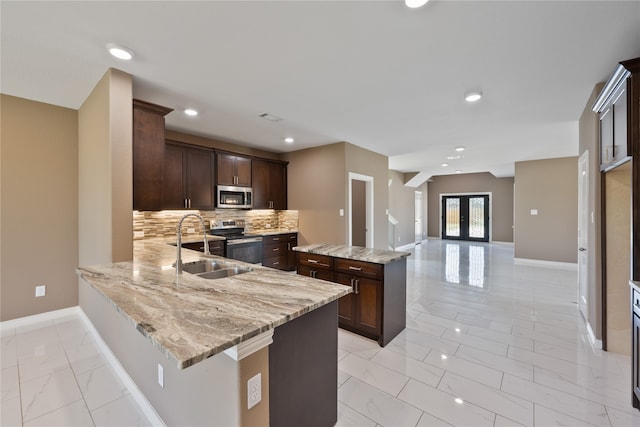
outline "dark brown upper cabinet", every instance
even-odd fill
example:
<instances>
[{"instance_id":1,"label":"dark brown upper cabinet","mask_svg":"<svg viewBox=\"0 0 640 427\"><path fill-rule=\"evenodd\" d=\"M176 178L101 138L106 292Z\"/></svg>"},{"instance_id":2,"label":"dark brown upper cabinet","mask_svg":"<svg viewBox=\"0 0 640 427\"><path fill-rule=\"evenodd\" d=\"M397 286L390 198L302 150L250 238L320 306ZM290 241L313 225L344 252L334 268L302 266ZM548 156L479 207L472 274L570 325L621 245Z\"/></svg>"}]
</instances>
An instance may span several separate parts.
<instances>
[{"instance_id":1,"label":"dark brown upper cabinet","mask_svg":"<svg viewBox=\"0 0 640 427\"><path fill-rule=\"evenodd\" d=\"M287 163L281 162L269 161L255 158L252 162L253 203L253 209L270 209L283 210L287 209Z\"/></svg>"},{"instance_id":2,"label":"dark brown upper cabinet","mask_svg":"<svg viewBox=\"0 0 640 427\"><path fill-rule=\"evenodd\" d=\"M164 171L164 194L163 209L186 209L213 210L215 206L214 180L215 176L214 153L211 149L201 148L178 143L171 141L167 141L165 150Z\"/></svg>"},{"instance_id":3,"label":"dark brown upper cabinet","mask_svg":"<svg viewBox=\"0 0 640 427\"><path fill-rule=\"evenodd\" d=\"M165 107L134 99L133 106L133 210L162 210L163 198L163 169L165 150L165 121L164 116L174 110Z\"/></svg>"},{"instance_id":4,"label":"dark brown upper cabinet","mask_svg":"<svg viewBox=\"0 0 640 427\"><path fill-rule=\"evenodd\" d=\"M217 184L220 185L252 187L252 160L249 158L230 153L225 153L219 152L216 154L217 160Z\"/></svg>"}]
</instances>

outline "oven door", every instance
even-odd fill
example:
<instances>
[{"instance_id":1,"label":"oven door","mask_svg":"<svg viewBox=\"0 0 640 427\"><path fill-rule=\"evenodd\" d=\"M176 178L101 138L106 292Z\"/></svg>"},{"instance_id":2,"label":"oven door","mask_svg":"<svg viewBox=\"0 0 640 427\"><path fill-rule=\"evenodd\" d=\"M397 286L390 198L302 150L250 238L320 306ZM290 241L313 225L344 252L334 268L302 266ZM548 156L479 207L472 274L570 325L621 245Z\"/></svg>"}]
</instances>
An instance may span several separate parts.
<instances>
[{"instance_id":1,"label":"oven door","mask_svg":"<svg viewBox=\"0 0 640 427\"><path fill-rule=\"evenodd\" d=\"M251 238L231 239L227 240L225 256L228 258L253 264L262 264L262 237L253 237Z\"/></svg>"}]
</instances>

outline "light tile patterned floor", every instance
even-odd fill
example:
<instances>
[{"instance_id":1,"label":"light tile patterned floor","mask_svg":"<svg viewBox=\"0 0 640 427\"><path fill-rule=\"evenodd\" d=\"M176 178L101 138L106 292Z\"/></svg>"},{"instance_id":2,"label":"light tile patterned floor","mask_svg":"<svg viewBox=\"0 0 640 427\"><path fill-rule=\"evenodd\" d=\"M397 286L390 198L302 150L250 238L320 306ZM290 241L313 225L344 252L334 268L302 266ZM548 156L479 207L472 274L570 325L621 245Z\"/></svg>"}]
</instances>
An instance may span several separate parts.
<instances>
[{"instance_id":1,"label":"light tile patterned floor","mask_svg":"<svg viewBox=\"0 0 640 427\"><path fill-rule=\"evenodd\" d=\"M408 306L407 329L383 349L374 342L344 331L339 331L339 426L606 426L623 427L640 426L640 412L630 406L630 357L593 349L577 306L576 272L514 264L512 245L429 240L416 248L408 261Z\"/></svg>"},{"instance_id":2,"label":"light tile patterned floor","mask_svg":"<svg viewBox=\"0 0 640 427\"><path fill-rule=\"evenodd\" d=\"M383 349L373 341L339 330L338 426L404 427L449 426L604 426L623 427L640 426L640 412L630 406L630 361L628 357L600 351L590 345L584 325L576 308L576 272L513 264L513 247L507 245L430 240L417 247L409 259L407 276L408 308L407 329ZM106 361L80 317L71 317L15 330L4 330L2 336L0 426L141 426L150 424L125 387Z\"/></svg>"}]
</instances>

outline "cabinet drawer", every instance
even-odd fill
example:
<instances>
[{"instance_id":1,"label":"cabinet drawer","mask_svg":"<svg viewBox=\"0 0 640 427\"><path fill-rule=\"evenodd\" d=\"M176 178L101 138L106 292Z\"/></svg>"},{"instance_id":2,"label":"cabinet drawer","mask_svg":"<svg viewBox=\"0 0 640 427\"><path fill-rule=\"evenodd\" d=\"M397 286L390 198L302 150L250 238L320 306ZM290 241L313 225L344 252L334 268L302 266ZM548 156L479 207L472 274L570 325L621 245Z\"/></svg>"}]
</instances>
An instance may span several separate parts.
<instances>
[{"instance_id":1,"label":"cabinet drawer","mask_svg":"<svg viewBox=\"0 0 640 427\"><path fill-rule=\"evenodd\" d=\"M286 255L281 255L283 256L272 257L264 259L263 260L262 264L263 266L277 269L285 269L287 266L287 259Z\"/></svg>"},{"instance_id":2,"label":"cabinet drawer","mask_svg":"<svg viewBox=\"0 0 640 427\"><path fill-rule=\"evenodd\" d=\"M266 236L263 236L263 243L266 244L271 244L284 242L286 243L294 241L294 240L297 241L297 233L290 233L288 234L282 234Z\"/></svg>"},{"instance_id":3,"label":"cabinet drawer","mask_svg":"<svg viewBox=\"0 0 640 427\"><path fill-rule=\"evenodd\" d=\"M359 261L340 258L335 258L335 271L363 277L368 277L377 279L381 279L383 275L383 266L380 264L371 263Z\"/></svg>"},{"instance_id":4,"label":"cabinet drawer","mask_svg":"<svg viewBox=\"0 0 640 427\"><path fill-rule=\"evenodd\" d=\"M634 289L632 295L632 305L633 311L635 315L640 316L640 292L639 292Z\"/></svg>"},{"instance_id":5,"label":"cabinet drawer","mask_svg":"<svg viewBox=\"0 0 640 427\"><path fill-rule=\"evenodd\" d=\"M315 267L304 265L299 264L297 268L297 273L302 275L319 279L334 282L334 275L333 271L324 269L319 269Z\"/></svg>"},{"instance_id":6,"label":"cabinet drawer","mask_svg":"<svg viewBox=\"0 0 640 427\"><path fill-rule=\"evenodd\" d=\"M281 256L286 256L287 248L287 242L283 242L279 243L263 244L263 257L264 259Z\"/></svg>"},{"instance_id":7,"label":"cabinet drawer","mask_svg":"<svg viewBox=\"0 0 640 427\"><path fill-rule=\"evenodd\" d=\"M333 258L328 256L308 253L297 252L298 265L303 265L316 268L317 269L322 269L333 270Z\"/></svg>"}]
</instances>

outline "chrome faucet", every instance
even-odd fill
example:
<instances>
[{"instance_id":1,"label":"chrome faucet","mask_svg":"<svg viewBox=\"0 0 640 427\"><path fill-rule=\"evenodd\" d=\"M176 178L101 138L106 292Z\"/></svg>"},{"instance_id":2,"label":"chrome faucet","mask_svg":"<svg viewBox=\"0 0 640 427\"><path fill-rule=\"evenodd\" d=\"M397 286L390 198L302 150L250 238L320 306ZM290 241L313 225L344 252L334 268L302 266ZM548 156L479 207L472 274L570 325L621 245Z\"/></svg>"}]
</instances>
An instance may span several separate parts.
<instances>
[{"instance_id":1,"label":"chrome faucet","mask_svg":"<svg viewBox=\"0 0 640 427\"><path fill-rule=\"evenodd\" d=\"M201 223L203 231L204 243L204 254L209 256L209 248L206 233L206 229L205 224L203 218L199 215L194 213L190 213L183 216L180 220L177 227L177 247L176 272L177 277L182 274L183 268L181 257L181 245L182 241L181 232L182 224L185 218L192 216L198 218Z\"/></svg>"}]
</instances>

